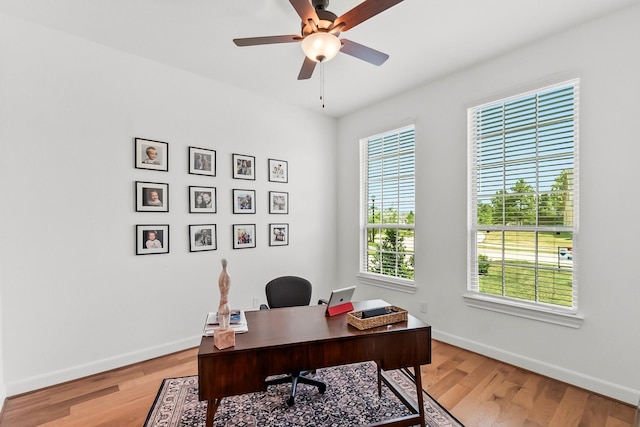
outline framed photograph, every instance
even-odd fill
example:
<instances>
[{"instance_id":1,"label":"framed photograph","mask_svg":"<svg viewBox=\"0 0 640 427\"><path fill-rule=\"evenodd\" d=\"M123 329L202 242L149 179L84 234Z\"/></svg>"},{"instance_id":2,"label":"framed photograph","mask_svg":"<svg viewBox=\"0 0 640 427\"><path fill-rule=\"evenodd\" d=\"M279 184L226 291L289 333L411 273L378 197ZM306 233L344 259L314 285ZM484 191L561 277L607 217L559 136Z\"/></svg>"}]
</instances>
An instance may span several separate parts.
<instances>
[{"instance_id":1,"label":"framed photograph","mask_svg":"<svg viewBox=\"0 0 640 427\"><path fill-rule=\"evenodd\" d=\"M288 162L283 160L272 159L268 159L269 181L273 182L277 182L288 183Z\"/></svg>"},{"instance_id":2,"label":"framed photograph","mask_svg":"<svg viewBox=\"0 0 640 427\"><path fill-rule=\"evenodd\" d=\"M189 213L217 213L217 193L215 187L209 187L189 186Z\"/></svg>"},{"instance_id":3,"label":"framed photograph","mask_svg":"<svg viewBox=\"0 0 640 427\"><path fill-rule=\"evenodd\" d=\"M269 224L269 246L284 246L289 244L289 224L284 224Z\"/></svg>"},{"instance_id":4,"label":"framed photograph","mask_svg":"<svg viewBox=\"0 0 640 427\"><path fill-rule=\"evenodd\" d=\"M238 179L255 180L255 156L250 156L237 154L233 154L232 158L233 178Z\"/></svg>"},{"instance_id":5,"label":"framed photograph","mask_svg":"<svg viewBox=\"0 0 640 427\"><path fill-rule=\"evenodd\" d=\"M233 227L232 237L233 239L233 249L252 248L256 248L255 235L255 224L234 224Z\"/></svg>"},{"instance_id":6,"label":"framed photograph","mask_svg":"<svg viewBox=\"0 0 640 427\"><path fill-rule=\"evenodd\" d=\"M136 181L135 184L136 202L135 204L137 212L169 212L169 184L167 183L144 182Z\"/></svg>"},{"instance_id":7,"label":"framed photograph","mask_svg":"<svg viewBox=\"0 0 640 427\"><path fill-rule=\"evenodd\" d=\"M168 144L169 143L139 138L135 138L134 142L135 162L135 167L139 169L146 169L162 171L168 171Z\"/></svg>"},{"instance_id":8,"label":"framed photograph","mask_svg":"<svg viewBox=\"0 0 640 427\"><path fill-rule=\"evenodd\" d=\"M190 252L208 251L217 249L217 239L216 224L202 224L200 225L189 225L189 230Z\"/></svg>"},{"instance_id":9,"label":"framed photograph","mask_svg":"<svg viewBox=\"0 0 640 427\"><path fill-rule=\"evenodd\" d=\"M189 171L190 174L213 176L216 176L216 151L212 150L194 147L188 147Z\"/></svg>"},{"instance_id":10,"label":"framed photograph","mask_svg":"<svg viewBox=\"0 0 640 427\"><path fill-rule=\"evenodd\" d=\"M288 214L289 206L289 196L287 192L279 192L269 191L269 214Z\"/></svg>"},{"instance_id":11,"label":"framed photograph","mask_svg":"<svg viewBox=\"0 0 640 427\"><path fill-rule=\"evenodd\" d=\"M253 214L256 212L255 201L255 190L233 189L233 214Z\"/></svg>"},{"instance_id":12,"label":"framed photograph","mask_svg":"<svg viewBox=\"0 0 640 427\"><path fill-rule=\"evenodd\" d=\"M169 253L169 224L163 225L136 225L136 255L158 254Z\"/></svg>"}]
</instances>

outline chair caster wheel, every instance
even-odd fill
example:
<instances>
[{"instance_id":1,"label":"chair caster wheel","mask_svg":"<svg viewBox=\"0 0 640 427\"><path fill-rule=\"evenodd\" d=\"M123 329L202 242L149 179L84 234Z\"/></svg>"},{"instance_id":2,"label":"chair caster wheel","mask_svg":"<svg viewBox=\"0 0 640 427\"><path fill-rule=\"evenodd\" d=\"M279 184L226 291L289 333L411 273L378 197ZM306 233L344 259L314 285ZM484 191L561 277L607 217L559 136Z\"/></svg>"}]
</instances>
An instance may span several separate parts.
<instances>
[{"instance_id":1,"label":"chair caster wheel","mask_svg":"<svg viewBox=\"0 0 640 427\"><path fill-rule=\"evenodd\" d=\"M318 388L320 394L321 394L325 393L326 389L326 385L323 385Z\"/></svg>"},{"instance_id":2,"label":"chair caster wheel","mask_svg":"<svg viewBox=\"0 0 640 427\"><path fill-rule=\"evenodd\" d=\"M293 396L292 396L288 398L286 402L289 407L293 406L295 402L295 400Z\"/></svg>"}]
</instances>

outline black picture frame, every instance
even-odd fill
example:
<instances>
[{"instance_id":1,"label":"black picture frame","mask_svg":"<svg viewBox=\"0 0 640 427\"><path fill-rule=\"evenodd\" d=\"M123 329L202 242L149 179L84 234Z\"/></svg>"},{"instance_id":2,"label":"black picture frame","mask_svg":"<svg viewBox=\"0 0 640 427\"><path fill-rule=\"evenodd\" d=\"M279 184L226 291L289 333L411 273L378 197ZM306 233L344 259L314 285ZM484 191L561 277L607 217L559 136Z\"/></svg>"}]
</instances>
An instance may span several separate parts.
<instances>
[{"instance_id":1,"label":"black picture frame","mask_svg":"<svg viewBox=\"0 0 640 427\"><path fill-rule=\"evenodd\" d=\"M256 248L256 241L255 224L233 224L232 229L233 249Z\"/></svg>"},{"instance_id":2,"label":"black picture frame","mask_svg":"<svg viewBox=\"0 0 640 427\"><path fill-rule=\"evenodd\" d=\"M135 168L168 172L169 168L169 162L168 143L160 141L152 140L141 138L134 138L134 164Z\"/></svg>"},{"instance_id":3,"label":"black picture frame","mask_svg":"<svg viewBox=\"0 0 640 427\"><path fill-rule=\"evenodd\" d=\"M283 192L269 191L269 214L289 214L289 192Z\"/></svg>"},{"instance_id":4,"label":"black picture frame","mask_svg":"<svg viewBox=\"0 0 640 427\"><path fill-rule=\"evenodd\" d=\"M284 160L272 159L268 159L268 170L269 176L268 180L271 182L275 182L288 183L288 162Z\"/></svg>"},{"instance_id":5,"label":"black picture frame","mask_svg":"<svg viewBox=\"0 0 640 427\"><path fill-rule=\"evenodd\" d=\"M238 154L232 154L232 163L233 177L234 179L255 180L255 157L253 156Z\"/></svg>"},{"instance_id":6,"label":"black picture frame","mask_svg":"<svg viewBox=\"0 0 640 427\"><path fill-rule=\"evenodd\" d=\"M135 208L136 212L169 212L169 183L163 183L153 182L135 181Z\"/></svg>"},{"instance_id":7,"label":"black picture frame","mask_svg":"<svg viewBox=\"0 0 640 427\"><path fill-rule=\"evenodd\" d=\"M146 224L144 225L136 225L136 255L152 255L169 253L170 241L169 224L154 224L152 225Z\"/></svg>"},{"instance_id":8,"label":"black picture frame","mask_svg":"<svg viewBox=\"0 0 640 427\"><path fill-rule=\"evenodd\" d=\"M256 207L255 190L239 189L233 189L232 194L233 214L256 214Z\"/></svg>"},{"instance_id":9,"label":"black picture frame","mask_svg":"<svg viewBox=\"0 0 640 427\"><path fill-rule=\"evenodd\" d=\"M217 213L217 191L216 187L189 186L189 213Z\"/></svg>"},{"instance_id":10,"label":"black picture frame","mask_svg":"<svg viewBox=\"0 0 640 427\"><path fill-rule=\"evenodd\" d=\"M273 223L269 225L269 246L285 246L289 244L289 223Z\"/></svg>"},{"instance_id":11,"label":"black picture frame","mask_svg":"<svg viewBox=\"0 0 640 427\"><path fill-rule=\"evenodd\" d=\"M217 228L216 224L198 224L194 225L189 225L189 232L190 252L197 252L217 250Z\"/></svg>"},{"instance_id":12,"label":"black picture frame","mask_svg":"<svg viewBox=\"0 0 640 427\"><path fill-rule=\"evenodd\" d=\"M210 176L216 177L216 150L194 147L189 146L188 149L188 157L189 165L188 170L190 174Z\"/></svg>"}]
</instances>

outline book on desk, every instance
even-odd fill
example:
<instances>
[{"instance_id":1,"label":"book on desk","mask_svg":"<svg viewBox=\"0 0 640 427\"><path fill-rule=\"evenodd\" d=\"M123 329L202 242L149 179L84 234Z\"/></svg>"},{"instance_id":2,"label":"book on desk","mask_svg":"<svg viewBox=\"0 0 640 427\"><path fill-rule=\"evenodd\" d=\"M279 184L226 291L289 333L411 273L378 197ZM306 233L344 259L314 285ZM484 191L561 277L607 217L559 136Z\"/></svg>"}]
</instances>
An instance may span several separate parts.
<instances>
[{"instance_id":1,"label":"book on desk","mask_svg":"<svg viewBox=\"0 0 640 427\"><path fill-rule=\"evenodd\" d=\"M243 333L248 332L248 327L244 311L242 310L231 310L230 327L236 333ZM209 312L205 321L202 335L209 337L214 335L215 330L220 328L218 317L216 312Z\"/></svg>"},{"instance_id":2,"label":"book on desk","mask_svg":"<svg viewBox=\"0 0 640 427\"><path fill-rule=\"evenodd\" d=\"M242 317L241 310L234 309L230 311L230 324L237 324L241 323ZM215 325L219 324L219 320L217 312L209 312L206 320L206 324L211 325Z\"/></svg>"}]
</instances>

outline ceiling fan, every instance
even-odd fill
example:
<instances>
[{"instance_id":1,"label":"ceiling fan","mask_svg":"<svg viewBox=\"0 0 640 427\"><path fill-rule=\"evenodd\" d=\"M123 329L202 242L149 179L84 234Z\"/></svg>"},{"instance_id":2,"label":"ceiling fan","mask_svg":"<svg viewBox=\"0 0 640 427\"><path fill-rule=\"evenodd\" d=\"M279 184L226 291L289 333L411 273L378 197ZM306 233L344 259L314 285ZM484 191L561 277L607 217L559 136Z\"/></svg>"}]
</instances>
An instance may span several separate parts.
<instances>
[{"instance_id":1,"label":"ceiling fan","mask_svg":"<svg viewBox=\"0 0 640 427\"><path fill-rule=\"evenodd\" d=\"M282 43L301 42L305 57L303 64L298 76L298 80L310 79L317 63L327 61L333 58L339 51L378 66L385 62L390 57L386 54L347 39L338 39L340 33L348 30L373 17L383 11L399 3L404 0L366 0L356 6L339 17L325 8L329 5L329 0L296 0L289 0L292 5L302 20L302 28L301 35L285 35L243 38L238 38L233 40L237 46L250 46Z\"/></svg>"}]
</instances>

